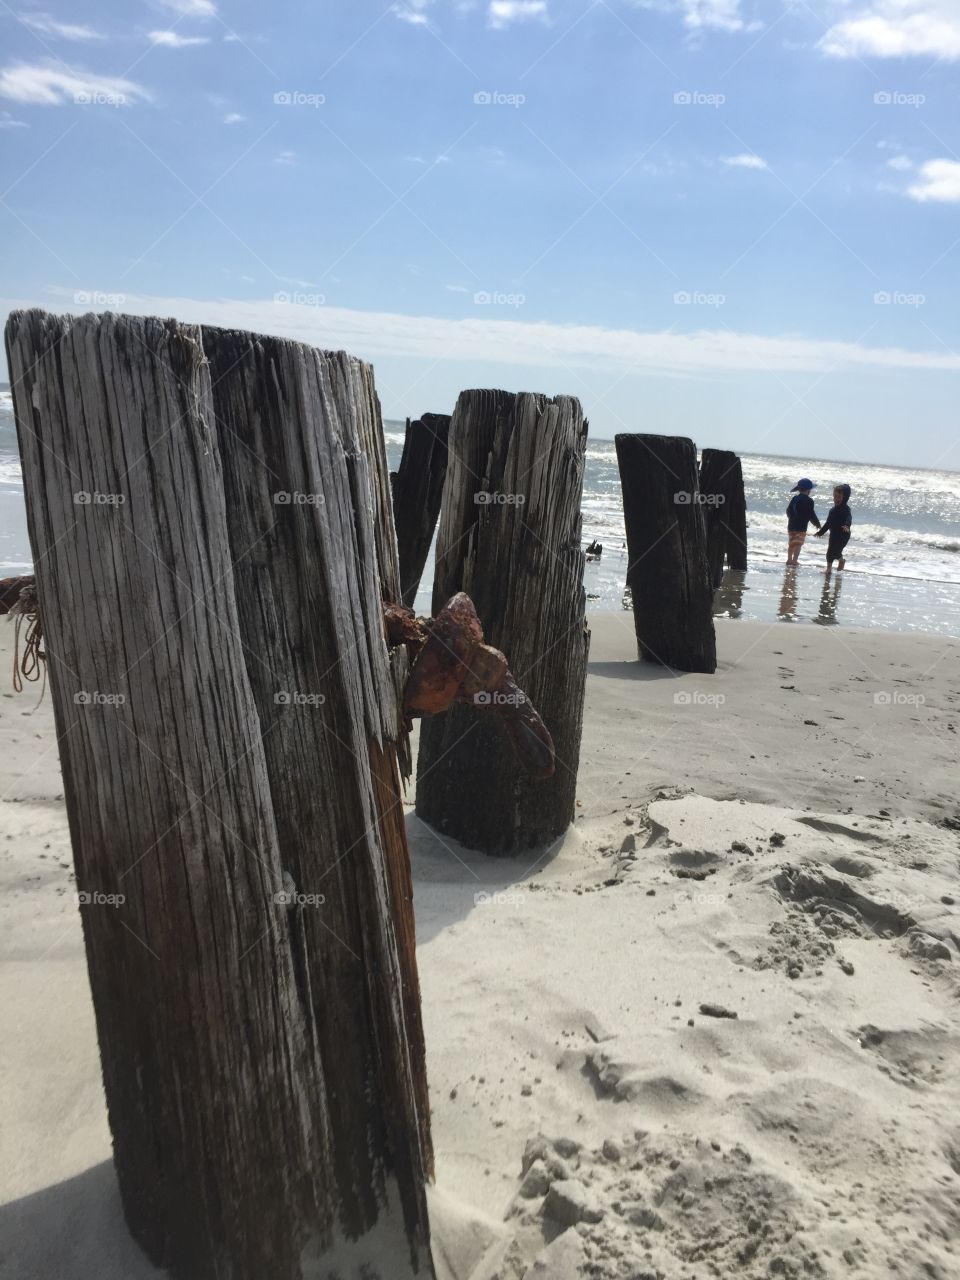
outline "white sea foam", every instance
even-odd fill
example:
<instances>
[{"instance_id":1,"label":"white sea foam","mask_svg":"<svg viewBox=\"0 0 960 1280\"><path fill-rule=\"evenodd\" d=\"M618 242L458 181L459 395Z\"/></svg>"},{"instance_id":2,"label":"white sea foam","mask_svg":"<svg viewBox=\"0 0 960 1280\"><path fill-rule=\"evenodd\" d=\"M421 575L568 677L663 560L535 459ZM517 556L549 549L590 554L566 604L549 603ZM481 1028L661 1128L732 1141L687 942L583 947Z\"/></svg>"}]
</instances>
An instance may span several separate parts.
<instances>
[{"instance_id":1,"label":"white sea foam","mask_svg":"<svg viewBox=\"0 0 960 1280\"><path fill-rule=\"evenodd\" d=\"M821 520L829 508L833 483L851 484L854 527L848 555L848 571L865 591L845 622L960 634L960 473L902 468L742 455L748 510L749 564L743 617L775 617L786 544L786 506L793 486L803 473L819 482L814 495ZM595 538L604 544L603 558L586 566L585 585L591 608L619 608L627 565L621 493L614 442L592 439L586 452L582 514L583 545ZM30 561L19 460L9 392L0 391L0 572L22 571ZM404 423L389 421L384 425L389 468L397 467L404 438ZM825 545L810 532L801 564L812 572L824 562ZM426 566L417 608L428 609L433 568L432 554Z\"/></svg>"}]
</instances>

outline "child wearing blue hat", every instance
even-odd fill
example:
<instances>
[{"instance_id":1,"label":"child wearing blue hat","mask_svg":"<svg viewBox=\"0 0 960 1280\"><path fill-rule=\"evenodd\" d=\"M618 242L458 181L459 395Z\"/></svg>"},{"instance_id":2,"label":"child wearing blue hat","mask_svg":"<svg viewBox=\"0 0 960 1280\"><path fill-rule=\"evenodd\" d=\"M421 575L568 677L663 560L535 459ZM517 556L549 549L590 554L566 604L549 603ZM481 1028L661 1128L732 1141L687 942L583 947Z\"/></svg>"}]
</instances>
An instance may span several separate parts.
<instances>
[{"instance_id":1,"label":"child wearing blue hat","mask_svg":"<svg viewBox=\"0 0 960 1280\"><path fill-rule=\"evenodd\" d=\"M788 518L788 544L787 565L798 565L800 552L805 540L809 524L813 523L819 531L822 524L816 514L814 503L810 495L815 485L810 479L802 478L791 491L794 495L785 511Z\"/></svg>"}]
</instances>

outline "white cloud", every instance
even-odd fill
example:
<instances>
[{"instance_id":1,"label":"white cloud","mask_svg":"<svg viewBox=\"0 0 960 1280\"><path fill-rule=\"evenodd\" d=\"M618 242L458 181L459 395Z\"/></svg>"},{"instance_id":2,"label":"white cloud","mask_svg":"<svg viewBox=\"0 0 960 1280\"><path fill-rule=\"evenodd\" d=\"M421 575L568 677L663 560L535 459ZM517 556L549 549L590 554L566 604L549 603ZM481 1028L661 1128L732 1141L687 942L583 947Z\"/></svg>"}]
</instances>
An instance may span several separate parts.
<instances>
[{"instance_id":1,"label":"white cloud","mask_svg":"<svg viewBox=\"0 0 960 1280\"><path fill-rule=\"evenodd\" d=\"M214 17L217 12L217 7L213 0L160 0L164 7L181 16L204 18Z\"/></svg>"},{"instance_id":2,"label":"white cloud","mask_svg":"<svg viewBox=\"0 0 960 1280\"><path fill-rule=\"evenodd\" d=\"M764 22L746 19L743 12L742 0L633 0L634 4L642 8L676 13L682 16L684 25L692 34L691 39L707 31L736 32L753 32L763 29Z\"/></svg>"},{"instance_id":3,"label":"white cloud","mask_svg":"<svg viewBox=\"0 0 960 1280\"><path fill-rule=\"evenodd\" d=\"M897 171L907 171L913 168L913 163L906 155L898 155L887 161L888 167Z\"/></svg>"},{"instance_id":4,"label":"white cloud","mask_svg":"<svg viewBox=\"0 0 960 1280\"><path fill-rule=\"evenodd\" d=\"M147 91L134 82L118 77L103 76L57 61L37 64L15 63L0 69L0 97L19 102L43 105L58 105L70 102L92 102L109 101L118 105L149 99Z\"/></svg>"},{"instance_id":5,"label":"white cloud","mask_svg":"<svg viewBox=\"0 0 960 1280\"><path fill-rule=\"evenodd\" d=\"M859 369L933 371L960 371L960 356L939 350L929 352L866 346L861 343L796 337L770 337L721 329L683 334L671 331L654 332L490 318L450 319L293 304L279 306L270 301L202 300L127 295L124 310L137 314L176 316L184 322L213 324L288 337L327 349L345 349L365 359L395 356L414 359L505 364L535 368L575 366L625 372L722 374L736 371L827 372ZM0 299L3 311L34 305L36 300ZM73 305L73 289L60 291L63 311L84 311Z\"/></svg>"},{"instance_id":6,"label":"white cloud","mask_svg":"<svg viewBox=\"0 0 960 1280\"><path fill-rule=\"evenodd\" d=\"M404 157L404 160L409 163L425 166L429 164L431 168L452 163L452 159L449 155L442 153L435 156L433 160L428 162L422 155L408 155Z\"/></svg>"},{"instance_id":7,"label":"white cloud","mask_svg":"<svg viewBox=\"0 0 960 1280\"><path fill-rule=\"evenodd\" d=\"M27 123L14 118L8 112L4 111L0 113L0 129L4 129L25 128L29 127Z\"/></svg>"},{"instance_id":8,"label":"white cloud","mask_svg":"<svg viewBox=\"0 0 960 1280\"><path fill-rule=\"evenodd\" d=\"M744 153L729 157L721 157L722 164L732 167L759 170L764 170L768 168L767 162L755 154L751 153Z\"/></svg>"},{"instance_id":9,"label":"white cloud","mask_svg":"<svg viewBox=\"0 0 960 1280\"><path fill-rule=\"evenodd\" d=\"M407 3L397 3L392 6L392 12L398 19L411 25L420 26L427 26L429 22L426 12L425 12L432 0L407 0Z\"/></svg>"},{"instance_id":10,"label":"white cloud","mask_svg":"<svg viewBox=\"0 0 960 1280\"><path fill-rule=\"evenodd\" d=\"M708 29L731 31L742 30L746 24L741 14L740 0L679 0L679 6L684 15L684 25L693 30Z\"/></svg>"},{"instance_id":11,"label":"white cloud","mask_svg":"<svg viewBox=\"0 0 960 1280\"><path fill-rule=\"evenodd\" d=\"M102 35L86 25L80 24L63 23L46 13L23 13L19 15L21 21L30 28L42 34L74 41L86 41L104 39Z\"/></svg>"},{"instance_id":12,"label":"white cloud","mask_svg":"<svg viewBox=\"0 0 960 1280\"><path fill-rule=\"evenodd\" d=\"M842 20L829 29L822 38L819 46L827 55L840 58L866 57L871 56L883 58L925 56L952 61L960 59L960 7L955 0L868 0L853 17Z\"/></svg>"},{"instance_id":13,"label":"white cloud","mask_svg":"<svg viewBox=\"0 0 960 1280\"><path fill-rule=\"evenodd\" d=\"M925 162L919 170L919 179L906 191L909 197L919 202L960 203L960 162L941 159Z\"/></svg>"},{"instance_id":14,"label":"white cloud","mask_svg":"<svg viewBox=\"0 0 960 1280\"><path fill-rule=\"evenodd\" d=\"M148 32L148 37L154 45L171 48L182 48L205 44L209 42L207 37L185 37L171 30L160 30Z\"/></svg>"},{"instance_id":15,"label":"white cloud","mask_svg":"<svg viewBox=\"0 0 960 1280\"><path fill-rule=\"evenodd\" d=\"M444 287L449 292L465 294L472 292L470 289L464 286L453 284L445 284Z\"/></svg>"},{"instance_id":16,"label":"white cloud","mask_svg":"<svg viewBox=\"0 0 960 1280\"><path fill-rule=\"evenodd\" d=\"M297 157L295 151L289 150L282 150L276 154L273 158L275 164L283 166L292 166L296 161Z\"/></svg>"},{"instance_id":17,"label":"white cloud","mask_svg":"<svg viewBox=\"0 0 960 1280\"><path fill-rule=\"evenodd\" d=\"M247 118L240 113L232 112L223 117L223 123L226 125L230 125L242 122Z\"/></svg>"},{"instance_id":18,"label":"white cloud","mask_svg":"<svg viewBox=\"0 0 960 1280\"><path fill-rule=\"evenodd\" d=\"M491 26L496 29L504 29L513 22L536 18L543 19L547 18L547 0L490 0L488 8L488 17Z\"/></svg>"}]
</instances>

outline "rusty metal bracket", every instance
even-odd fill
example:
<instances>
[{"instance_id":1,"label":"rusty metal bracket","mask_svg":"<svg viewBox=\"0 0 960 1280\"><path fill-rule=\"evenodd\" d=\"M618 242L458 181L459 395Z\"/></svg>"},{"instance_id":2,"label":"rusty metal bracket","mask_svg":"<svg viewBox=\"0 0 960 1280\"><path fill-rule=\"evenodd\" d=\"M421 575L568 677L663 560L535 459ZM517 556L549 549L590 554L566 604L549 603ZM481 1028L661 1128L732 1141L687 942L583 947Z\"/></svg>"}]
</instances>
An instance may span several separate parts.
<instances>
[{"instance_id":1,"label":"rusty metal bracket","mask_svg":"<svg viewBox=\"0 0 960 1280\"><path fill-rule=\"evenodd\" d=\"M528 772L538 779L550 778L555 770L555 751L553 741L532 703L516 683L504 654L484 643L483 630L472 601L466 593L459 592L431 619L417 619L411 610L392 604L384 607L384 620L389 644L406 644L413 665L404 693L403 712L407 718L440 713L455 703L465 703L481 710L493 710L499 714L516 753Z\"/></svg>"}]
</instances>

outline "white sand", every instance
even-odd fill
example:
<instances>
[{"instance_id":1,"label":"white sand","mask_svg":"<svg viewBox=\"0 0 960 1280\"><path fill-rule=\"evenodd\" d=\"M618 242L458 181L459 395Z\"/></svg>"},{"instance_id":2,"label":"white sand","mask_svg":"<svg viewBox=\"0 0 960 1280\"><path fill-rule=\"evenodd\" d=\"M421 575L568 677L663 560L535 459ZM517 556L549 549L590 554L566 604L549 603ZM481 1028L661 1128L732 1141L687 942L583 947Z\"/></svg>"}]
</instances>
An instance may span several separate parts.
<instances>
[{"instance_id":1,"label":"white sand","mask_svg":"<svg viewBox=\"0 0 960 1280\"><path fill-rule=\"evenodd\" d=\"M960 1113L960 833L939 823L957 814L960 643L925 637L787 625L721 624L719 675L671 677L635 664L631 617L595 616L577 824L560 847L536 859L491 860L441 840L409 816L437 1168L431 1203L438 1272L446 1280L757 1276L957 1277L960 1267ZM33 692L0 699L0 931L2 935L0 1274L4 1280L140 1280L156 1276L124 1232L112 1167L50 707ZM9 660L9 628L0 624L0 662Z\"/></svg>"}]
</instances>

